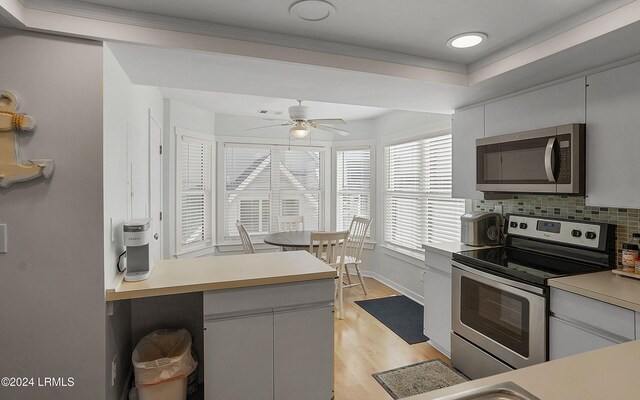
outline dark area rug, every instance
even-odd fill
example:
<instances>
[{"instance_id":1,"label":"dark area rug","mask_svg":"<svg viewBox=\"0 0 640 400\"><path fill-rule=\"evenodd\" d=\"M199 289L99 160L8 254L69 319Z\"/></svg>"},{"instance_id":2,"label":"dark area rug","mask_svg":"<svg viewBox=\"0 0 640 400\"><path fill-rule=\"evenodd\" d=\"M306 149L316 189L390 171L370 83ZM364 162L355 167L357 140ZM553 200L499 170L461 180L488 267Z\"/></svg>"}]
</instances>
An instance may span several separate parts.
<instances>
[{"instance_id":1,"label":"dark area rug","mask_svg":"<svg viewBox=\"0 0 640 400\"><path fill-rule=\"evenodd\" d=\"M358 305L370 314L409 344L413 344L427 341L430 339L423 334L424 310L423 306L405 296L392 296L388 297L368 300L354 301Z\"/></svg>"},{"instance_id":2,"label":"dark area rug","mask_svg":"<svg viewBox=\"0 0 640 400\"><path fill-rule=\"evenodd\" d=\"M390 370L372 374L372 375L394 399L399 399L451 386L468 381L466 377L450 366L438 359L434 359Z\"/></svg>"}]
</instances>

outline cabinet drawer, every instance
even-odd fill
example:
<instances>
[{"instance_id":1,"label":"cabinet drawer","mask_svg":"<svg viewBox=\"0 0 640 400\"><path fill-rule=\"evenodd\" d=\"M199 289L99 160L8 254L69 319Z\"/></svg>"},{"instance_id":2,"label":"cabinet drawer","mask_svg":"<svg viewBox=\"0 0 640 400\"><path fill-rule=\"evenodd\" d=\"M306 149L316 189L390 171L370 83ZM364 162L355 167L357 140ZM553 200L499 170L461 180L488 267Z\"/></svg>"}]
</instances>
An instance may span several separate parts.
<instances>
[{"instance_id":1,"label":"cabinet drawer","mask_svg":"<svg viewBox=\"0 0 640 400\"><path fill-rule=\"evenodd\" d=\"M562 319L566 318L574 321L579 322L630 340L635 340L635 315L633 311L603 302L562 290L551 288L550 305L550 309L552 313Z\"/></svg>"},{"instance_id":2,"label":"cabinet drawer","mask_svg":"<svg viewBox=\"0 0 640 400\"><path fill-rule=\"evenodd\" d=\"M255 311L270 311L277 308L298 307L308 304L333 303L334 289L334 279L324 279L305 282L292 283L233 289L204 292L203 297L205 319L209 316L223 314L243 313Z\"/></svg>"},{"instance_id":3,"label":"cabinet drawer","mask_svg":"<svg viewBox=\"0 0 640 400\"><path fill-rule=\"evenodd\" d=\"M549 359L552 360L594 350L617 344L619 343L609 339L580 327L554 317L550 317L549 322Z\"/></svg>"}]
</instances>

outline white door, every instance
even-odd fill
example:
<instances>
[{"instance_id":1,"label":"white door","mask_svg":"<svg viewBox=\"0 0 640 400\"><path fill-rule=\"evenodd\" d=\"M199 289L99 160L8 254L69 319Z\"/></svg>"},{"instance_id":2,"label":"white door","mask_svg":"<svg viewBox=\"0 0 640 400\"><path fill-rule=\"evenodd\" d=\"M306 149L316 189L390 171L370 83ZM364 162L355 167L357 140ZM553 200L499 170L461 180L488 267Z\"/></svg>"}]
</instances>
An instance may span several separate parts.
<instances>
[{"instance_id":1,"label":"white door","mask_svg":"<svg viewBox=\"0 0 640 400\"><path fill-rule=\"evenodd\" d=\"M152 116L149 110L149 183L149 216L151 219L151 231L155 240L152 240L154 262L161 259L162 243L161 233L162 189L162 149L161 145L162 141L162 130L160 126Z\"/></svg>"}]
</instances>

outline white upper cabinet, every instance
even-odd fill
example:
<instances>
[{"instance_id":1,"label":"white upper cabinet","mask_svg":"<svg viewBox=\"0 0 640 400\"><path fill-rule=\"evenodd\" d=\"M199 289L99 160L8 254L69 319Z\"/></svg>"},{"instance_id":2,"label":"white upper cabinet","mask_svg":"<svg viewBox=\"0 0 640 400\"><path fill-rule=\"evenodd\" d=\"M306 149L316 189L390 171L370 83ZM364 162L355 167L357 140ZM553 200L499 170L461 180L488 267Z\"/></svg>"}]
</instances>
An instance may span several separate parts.
<instances>
[{"instance_id":1,"label":"white upper cabinet","mask_svg":"<svg viewBox=\"0 0 640 400\"><path fill-rule=\"evenodd\" d=\"M640 185L637 178L640 170L636 161L640 144L640 63L636 63L602 72L588 77L587 102L586 153L586 205L593 206L635 208L640 207Z\"/></svg>"},{"instance_id":2,"label":"white upper cabinet","mask_svg":"<svg viewBox=\"0 0 640 400\"><path fill-rule=\"evenodd\" d=\"M476 149L475 140L484 137L484 106L481 106L463 111L458 111L453 115L452 132L452 197L464 199L483 199L483 193L475 190L476 184Z\"/></svg>"},{"instance_id":3,"label":"white upper cabinet","mask_svg":"<svg viewBox=\"0 0 640 400\"><path fill-rule=\"evenodd\" d=\"M581 78L526 93L485 105L485 137L488 137L572 123L585 123L585 78Z\"/></svg>"}]
</instances>

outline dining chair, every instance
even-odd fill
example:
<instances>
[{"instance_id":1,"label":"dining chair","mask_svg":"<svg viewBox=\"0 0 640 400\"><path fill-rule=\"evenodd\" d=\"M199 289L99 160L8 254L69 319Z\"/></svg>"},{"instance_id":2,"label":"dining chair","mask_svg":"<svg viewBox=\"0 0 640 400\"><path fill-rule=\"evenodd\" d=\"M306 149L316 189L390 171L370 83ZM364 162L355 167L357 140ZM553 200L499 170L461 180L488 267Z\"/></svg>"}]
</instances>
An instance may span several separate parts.
<instances>
[{"instance_id":1,"label":"dining chair","mask_svg":"<svg viewBox=\"0 0 640 400\"><path fill-rule=\"evenodd\" d=\"M349 229L350 235L348 239L345 243L346 248L344 264L345 273L348 283L342 287L346 287L362 286L365 296L367 293L366 287L359 267L362 262L362 254L367 232L372 222L372 218L367 218L354 216ZM352 284L349 268L351 265L355 268L359 283Z\"/></svg>"},{"instance_id":2,"label":"dining chair","mask_svg":"<svg viewBox=\"0 0 640 400\"><path fill-rule=\"evenodd\" d=\"M255 254L255 250L253 244L249 235L246 229L242 223L238 219L236 222L236 226L238 230L245 254Z\"/></svg>"},{"instance_id":3,"label":"dining chair","mask_svg":"<svg viewBox=\"0 0 640 400\"><path fill-rule=\"evenodd\" d=\"M342 231L340 232L312 232L310 236L310 241L309 252L329 265L338 271L338 277L335 283L334 297L337 296L338 300L338 318L343 320L344 316L343 289L344 283L343 278L344 268L345 252L347 247L343 245L347 240L349 236L349 231Z\"/></svg>"},{"instance_id":4,"label":"dining chair","mask_svg":"<svg viewBox=\"0 0 640 400\"><path fill-rule=\"evenodd\" d=\"M277 226L278 232L291 232L304 231L304 216L276 216Z\"/></svg>"}]
</instances>

